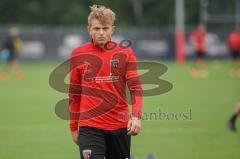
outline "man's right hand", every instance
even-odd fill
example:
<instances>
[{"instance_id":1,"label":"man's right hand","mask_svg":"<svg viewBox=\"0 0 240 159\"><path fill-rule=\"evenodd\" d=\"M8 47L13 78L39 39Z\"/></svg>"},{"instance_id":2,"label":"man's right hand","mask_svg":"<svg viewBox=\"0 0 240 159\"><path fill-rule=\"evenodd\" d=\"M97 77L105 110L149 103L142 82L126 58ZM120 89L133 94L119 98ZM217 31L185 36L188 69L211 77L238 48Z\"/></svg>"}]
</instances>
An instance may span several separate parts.
<instances>
[{"instance_id":1,"label":"man's right hand","mask_svg":"<svg viewBox=\"0 0 240 159\"><path fill-rule=\"evenodd\" d=\"M72 138L75 144L79 145L79 132L77 131L72 131L71 134L72 134Z\"/></svg>"}]
</instances>

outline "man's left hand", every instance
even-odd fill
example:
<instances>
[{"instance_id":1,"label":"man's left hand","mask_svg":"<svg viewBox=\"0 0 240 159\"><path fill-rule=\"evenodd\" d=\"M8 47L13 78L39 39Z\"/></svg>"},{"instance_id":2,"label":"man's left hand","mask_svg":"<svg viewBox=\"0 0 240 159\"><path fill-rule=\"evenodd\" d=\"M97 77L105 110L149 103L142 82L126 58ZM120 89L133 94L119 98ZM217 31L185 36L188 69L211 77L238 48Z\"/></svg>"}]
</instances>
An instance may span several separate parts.
<instances>
[{"instance_id":1,"label":"man's left hand","mask_svg":"<svg viewBox=\"0 0 240 159\"><path fill-rule=\"evenodd\" d=\"M135 136L139 134L141 129L141 119L139 119L136 117L132 117L128 122L128 128L127 126L128 130L128 135L132 135Z\"/></svg>"}]
</instances>

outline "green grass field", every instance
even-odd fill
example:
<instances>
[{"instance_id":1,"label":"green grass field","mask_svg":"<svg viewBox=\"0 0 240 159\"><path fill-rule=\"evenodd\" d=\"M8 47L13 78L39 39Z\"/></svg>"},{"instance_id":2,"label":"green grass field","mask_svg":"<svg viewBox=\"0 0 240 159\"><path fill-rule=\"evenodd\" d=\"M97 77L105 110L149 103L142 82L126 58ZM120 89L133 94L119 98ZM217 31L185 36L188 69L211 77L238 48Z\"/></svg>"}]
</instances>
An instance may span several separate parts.
<instances>
[{"instance_id":1,"label":"green grass field","mask_svg":"<svg viewBox=\"0 0 240 159\"><path fill-rule=\"evenodd\" d=\"M192 79L189 75L191 63L182 66L169 62L163 62L170 69L161 77L173 84L173 89L169 92L158 96L148 97L144 98L144 113L158 112L160 108L162 112L171 113L186 112L191 109L191 116L192 120L143 120L142 131L140 135L132 138L132 154L140 159L144 158L146 154L153 153L157 155L159 159L239 159L240 153L240 132L234 133L230 132L226 127L226 123L233 111L236 103L240 100L240 77L234 78L229 76L230 61L222 61L218 69L213 67L213 62L208 62L209 78ZM35 63L24 63L20 66L25 73L25 78L22 80L18 80L12 75L8 81L0 81L0 159L75 159L79 158L78 147L73 144L68 127L68 121L61 120L55 114L54 108L56 103L67 95L54 90L49 86L48 79L51 72L57 65L57 63L51 62L38 63ZM240 130L240 120L238 126Z\"/></svg>"}]
</instances>

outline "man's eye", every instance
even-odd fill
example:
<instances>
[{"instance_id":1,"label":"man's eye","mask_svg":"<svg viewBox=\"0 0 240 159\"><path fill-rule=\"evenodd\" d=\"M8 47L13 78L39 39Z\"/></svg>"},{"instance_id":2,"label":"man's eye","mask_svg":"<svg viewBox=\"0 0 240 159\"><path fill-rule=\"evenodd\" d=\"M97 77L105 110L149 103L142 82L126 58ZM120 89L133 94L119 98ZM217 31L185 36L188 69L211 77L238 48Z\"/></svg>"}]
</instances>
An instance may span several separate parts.
<instances>
[{"instance_id":1,"label":"man's eye","mask_svg":"<svg viewBox=\"0 0 240 159\"><path fill-rule=\"evenodd\" d=\"M108 30L109 28L108 27L104 27L103 30Z\"/></svg>"}]
</instances>

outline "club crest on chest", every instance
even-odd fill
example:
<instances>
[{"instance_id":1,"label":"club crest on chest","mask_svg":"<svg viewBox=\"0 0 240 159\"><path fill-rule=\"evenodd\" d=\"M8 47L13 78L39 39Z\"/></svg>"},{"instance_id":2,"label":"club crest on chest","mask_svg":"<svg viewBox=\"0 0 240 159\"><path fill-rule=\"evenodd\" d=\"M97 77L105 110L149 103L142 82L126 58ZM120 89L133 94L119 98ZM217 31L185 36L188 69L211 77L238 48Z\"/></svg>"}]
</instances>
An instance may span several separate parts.
<instances>
[{"instance_id":1,"label":"club crest on chest","mask_svg":"<svg viewBox=\"0 0 240 159\"><path fill-rule=\"evenodd\" d=\"M117 59L112 59L111 61L110 59L111 66L115 68L117 68L119 65L119 60Z\"/></svg>"}]
</instances>

